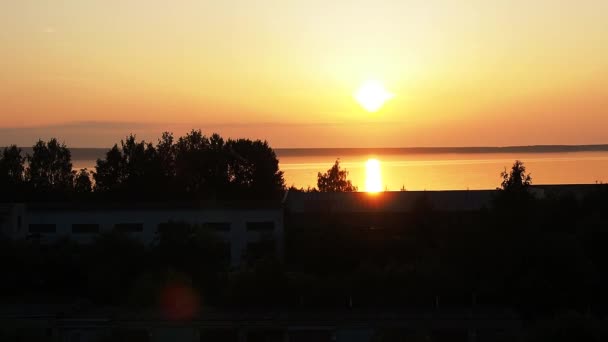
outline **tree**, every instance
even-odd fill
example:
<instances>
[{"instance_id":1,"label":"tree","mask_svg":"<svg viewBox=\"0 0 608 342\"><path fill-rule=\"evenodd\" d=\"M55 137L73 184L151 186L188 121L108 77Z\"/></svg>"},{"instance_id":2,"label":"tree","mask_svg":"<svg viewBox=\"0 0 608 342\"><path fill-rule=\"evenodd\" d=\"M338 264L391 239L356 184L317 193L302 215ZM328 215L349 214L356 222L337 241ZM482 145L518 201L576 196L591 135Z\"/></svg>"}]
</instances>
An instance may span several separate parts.
<instances>
[{"instance_id":1,"label":"tree","mask_svg":"<svg viewBox=\"0 0 608 342\"><path fill-rule=\"evenodd\" d=\"M75 192L80 193L88 193L92 192L92 187L91 176L87 169L85 168L83 169L82 169L76 174L74 182L74 188Z\"/></svg>"},{"instance_id":2,"label":"tree","mask_svg":"<svg viewBox=\"0 0 608 342\"><path fill-rule=\"evenodd\" d=\"M27 159L29 164L26 170L26 179L35 192L43 192L65 193L70 192L73 188L74 171L72 170L71 153L65 144L61 144L54 138L46 143L40 139L33 147L33 155L27 155Z\"/></svg>"},{"instance_id":3,"label":"tree","mask_svg":"<svg viewBox=\"0 0 608 342\"><path fill-rule=\"evenodd\" d=\"M126 176L123 164L122 152L116 143L106 154L105 159L97 159L96 172L94 173L95 185L95 192L103 192L118 191L126 181Z\"/></svg>"},{"instance_id":4,"label":"tree","mask_svg":"<svg viewBox=\"0 0 608 342\"><path fill-rule=\"evenodd\" d=\"M526 168L523 162L516 160L513 165L509 173L506 169L500 174L503 180L501 184L501 189L505 191L514 192L519 192L527 189L531 185L532 181L531 175L526 173Z\"/></svg>"},{"instance_id":5,"label":"tree","mask_svg":"<svg viewBox=\"0 0 608 342\"><path fill-rule=\"evenodd\" d=\"M127 195L138 197L147 197L153 194L157 194L164 190L163 185L167 183L162 178L161 164L158 158L156 149L152 143L148 143L144 141L137 141L135 135L130 135L126 139L121 141L121 147L115 144L110 151L108 151L104 160L100 159L97 162L96 171L94 175L96 183L95 190L101 192L108 192L116 194Z\"/></svg>"},{"instance_id":6,"label":"tree","mask_svg":"<svg viewBox=\"0 0 608 342\"><path fill-rule=\"evenodd\" d=\"M2 154L0 154L0 196L7 199L14 199L18 191L24 183L24 165L25 159L21 154L21 150L15 145L3 149Z\"/></svg>"},{"instance_id":7,"label":"tree","mask_svg":"<svg viewBox=\"0 0 608 342\"><path fill-rule=\"evenodd\" d=\"M166 182L172 182L175 176L175 149L174 137L172 133L168 132L163 132L161 137L158 141L156 148L157 155L160 166L164 177Z\"/></svg>"},{"instance_id":8,"label":"tree","mask_svg":"<svg viewBox=\"0 0 608 342\"><path fill-rule=\"evenodd\" d=\"M540 202L535 201L533 194L529 190L532 180L531 176L526 173L526 169L523 162L516 160L508 173L506 169L501 173L502 180L501 186L493 201L494 209L497 210L500 221L496 223L500 230L512 235L511 239L525 231L529 234L541 227L537 224L534 224L532 220L533 214L536 209L532 209Z\"/></svg>"},{"instance_id":9,"label":"tree","mask_svg":"<svg viewBox=\"0 0 608 342\"><path fill-rule=\"evenodd\" d=\"M200 130L194 130L174 142L173 134L165 132L156 145L136 140L135 136L131 135L107 152L106 157L98 160L95 174L95 192L102 192L149 198L166 198L167 194L177 195L181 198L224 198L236 196L243 198L251 197L260 198L278 198L284 191L283 173L279 169L275 154L266 141L242 139L226 141L216 133L207 138Z\"/></svg>"},{"instance_id":10,"label":"tree","mask_svg":"<svg viewBox=\"0 0 608 342\"><path fill-rule=\"evenodd\" d=\"M347 179L348 175L348 171L340 168L340 162L338 158L334 164L326 173L322 174L319 171L318 175L317 186L320 192L348 192L357 191L357 187L352 185L351 181Z\"/></svg>"},{"instance_id":11,"label":"tree","mask_svg":"<svg viewBox=\"0 0 608 342\"><path fill-rule=\"evenodd\" d=\"M225 190L228 183L227 167L227 162L225 158L224 142L219 135L214 134L211 139L206 136L199 130L194 130L184 136L179 138L175 146L175 171L177 188L180 192L190 194L195 197L208 196L213 196L219 192Z\"/></svg>"},{"instance_id":12,"label":"tree","mask_svg":"<svg viewBox=\"0 0 608 342\"><path fill-rule=\"evenodd\" d=\"M159 260L178 271L191 274L198 272L212 270L220 270L228 264L230 255L229 246L217 236L216 232L208 227L179 222L167 222L159 224L155 238L155 250L158 254Z\"/></svg>"},{"instance_id":13,"label":"tree","mask_svg":"<svg viewBox=\"0 0 608 342\"><path fill-rule=\"evenodd\" d=\"M160 189L161 179L161 172L156 150L153 144L145 141L137 141L135 135L129 135L121 144L123 167L125 168L126 182L127 189L130 194L135 196L142 195L158 194Z\"/></svg>"},{"instance_id":14,"label":"tree","mask_svg":"<svg viewBox=\"0 0 608 342\"><path fill-rule=\"evenodd\" d=\"M149 266L150 258L145 245L126 234L114 231L98 234L92 244L86 247L86 263L88 267L86 271L88 296L94 301L105 305L122 304L130 294L126 289L130 288L139 274Z\"/></svg>"},{"instance_id":15,"label":"tree","mask_svg":"<svg viewBox=\"0 0 608 342\"><path fill-rule=\"evenodd\" d=\"M228 155L228 176L231 187L233 191L242 196L270 199L280 197L285 190L285 184L283 176L283 172L279 170L279 162L274 151L270 147L266 141L257 140L253 141L248 139L239 139L237 140L229 140L226 144L226 148Z\"/></svg>"},{"instance_id":16,"label":"tree","mask_svg":"<svg viewBox=\"0 0 608 342\"><path fill-rule=\"evenodd\" d=\"M159 225L157 231L153 250L160 266L184 275L205 295L206 301L214 301L214 294L221 292L223 288L221 274L227 271L230 260L230 245L221 239L213 229L205 225L194 225L176 222L168 222Z\"/></svg>"}]
</instances>

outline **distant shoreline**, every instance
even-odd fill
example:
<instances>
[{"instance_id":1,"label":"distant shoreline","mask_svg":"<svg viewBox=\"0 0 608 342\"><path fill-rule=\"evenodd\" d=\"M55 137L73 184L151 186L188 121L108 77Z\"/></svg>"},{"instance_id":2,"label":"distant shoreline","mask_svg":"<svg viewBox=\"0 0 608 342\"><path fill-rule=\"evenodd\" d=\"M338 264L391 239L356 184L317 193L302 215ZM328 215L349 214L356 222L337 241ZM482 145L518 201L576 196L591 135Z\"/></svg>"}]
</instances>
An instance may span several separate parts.
<instances>
[{"instance_id":1,"label":"distant shoreline","mask_svg":"<svg viewBox=\"0 0 608 342\"><path fill-rule=\"evenodd\" d=\"M275 149L276 153L280 155L298 156L299 155L333 155L340 151L339 155L356 155L374 153L379 153L384 155L415 154L476 154L499 153L553 153L576 152L608 152L608 144L601 145L541 145L519 146L491 147L412 147L390 148L279 148Z\"/></svg>"},{"instance_id":2,"label":"distant shoreline","mask_svg":"<svg viewBox=\"0 0 608 342\"><path fill-rule=\"evenodd\" d=\"M597 145L540 145L518 146L492 147L413 147L391 148L276 148L274 149L278 157L317 156L324 156L341 157L366 154L393 155L416 154L464 154L517 153L556 153L579 152L608 152L608 144L599 144ZM77 160L103 158L109 148L76 148L70 147L72 154L72 159ZM31 147L22 147L23 153L31 153Z\"/></svg>"}]
</instances>

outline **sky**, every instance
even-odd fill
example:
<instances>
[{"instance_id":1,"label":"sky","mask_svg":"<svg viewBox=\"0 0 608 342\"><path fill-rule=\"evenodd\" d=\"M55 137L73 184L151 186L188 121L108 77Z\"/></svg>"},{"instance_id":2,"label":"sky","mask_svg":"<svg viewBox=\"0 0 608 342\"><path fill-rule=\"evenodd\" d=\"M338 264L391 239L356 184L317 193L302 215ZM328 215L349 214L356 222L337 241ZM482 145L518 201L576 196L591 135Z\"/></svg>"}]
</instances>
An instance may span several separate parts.
<instances>
[{"instance_id":1,"label":"sky","mask_svg":"<svg viewBox=\"0 0 608 342\"><path fill-rule=\"evenodd\" d=\"M37 139L54 136L74 147L108 147L131 132L143 139L156 140L164 130L179 135L194 128L228 137L266 138L273 147L397 147L420 146L492 146L546 144L595 144L608 142L608 1L513 0L509 1L473 0L274 1L126 0L22 0L0 2L0 144L32 145ZM394 95L378 112L368 113L352 96L366 80L378 80Z\"/></svg>"}]
</instances>

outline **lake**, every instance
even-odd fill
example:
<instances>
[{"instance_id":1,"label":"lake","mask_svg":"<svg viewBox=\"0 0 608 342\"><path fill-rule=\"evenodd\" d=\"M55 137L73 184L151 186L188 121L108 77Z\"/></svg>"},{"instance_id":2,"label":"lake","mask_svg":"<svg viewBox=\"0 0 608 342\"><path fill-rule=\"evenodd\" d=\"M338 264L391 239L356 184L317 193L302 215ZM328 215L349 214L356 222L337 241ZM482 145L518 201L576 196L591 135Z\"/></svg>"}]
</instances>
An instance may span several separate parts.
<instances>
[{"instance_id":1,"label":"lake","mask_svg":"<svg viewBox=\"0 0 608 342\"><path fill-rule=\"evenodd\" d=\"M336 158L340 158L342 167L349 171L349 179L362 190L366 190L368 160L373 159L378 160L379 174L374 181L380 183L383 189L398 190L404 187L408 190L493 189L500 185L500 172L511 166L515 159L523 160L533 179L533 184L574 184L604 182L608 181L608 152L605 148L548 146L544 147L488 148L400 148L376 149L275 149L280 162L280 168L285 174L286 185L300 187L316 186L317 172L324 172L332 166ZM73 163L75 169L85 168L94 169L95 159L104 155L105 149L73 149Z\"/></svg>"}]
</instances>

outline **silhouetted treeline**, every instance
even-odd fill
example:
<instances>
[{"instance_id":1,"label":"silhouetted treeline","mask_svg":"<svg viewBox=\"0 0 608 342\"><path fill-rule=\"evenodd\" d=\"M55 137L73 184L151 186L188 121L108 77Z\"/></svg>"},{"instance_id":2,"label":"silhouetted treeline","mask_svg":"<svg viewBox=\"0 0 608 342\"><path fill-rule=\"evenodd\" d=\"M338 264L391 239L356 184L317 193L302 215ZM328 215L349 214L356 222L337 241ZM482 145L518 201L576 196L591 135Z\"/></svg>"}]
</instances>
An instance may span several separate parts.
<instances>
[{"instance_id":1,"label":"silhouetted treeline","mask_svg":"<svg viewBox=\"0 0 608 342\"><path fill-rule=\"evenodd\" d=\"M243 139L224 139L216 134L208 137L194 130L176 140L171 133L164 133L156 144L137 140L133 134L114 146L106 153L106 158L98 160L94 171L84 169L77 172L72 170L71 154L68 147L52 138L49 142L38 141L30 154L23 156L19 148L11 146L3 150L0 159L0 201L89 199L124 199L173 200L231 198L237 195L239 199L253 198L264 199L278 198L284 190L284 182L275 153L266 141Z\"/></svg>"}]
</instances>

